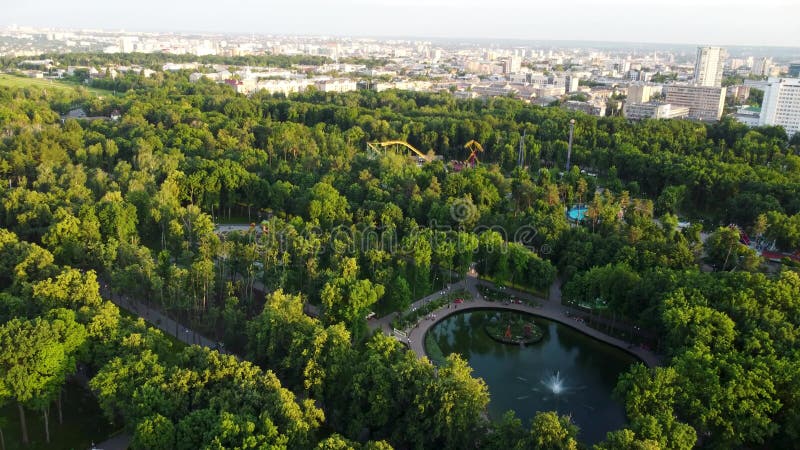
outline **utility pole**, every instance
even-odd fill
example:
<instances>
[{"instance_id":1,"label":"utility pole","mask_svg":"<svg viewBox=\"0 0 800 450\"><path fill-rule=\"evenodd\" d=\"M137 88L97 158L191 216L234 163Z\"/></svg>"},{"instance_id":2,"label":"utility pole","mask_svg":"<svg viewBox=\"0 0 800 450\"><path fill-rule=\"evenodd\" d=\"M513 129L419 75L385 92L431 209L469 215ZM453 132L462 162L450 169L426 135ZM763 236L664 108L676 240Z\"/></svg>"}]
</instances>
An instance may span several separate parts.
<instances>
[{"instance_id":1,"label":"utility pole","mask_svg":"<svg viewBox=\"0 0 800 450\"><path fill-rule=\"evenodd\" d=\"M574 129L575 119L571 119L569 123L570 125L569 134L568 149L566 165L566 172L569 172L570 168L571 153L572 149L573 135Z\"/></svg>"}]
</instances>

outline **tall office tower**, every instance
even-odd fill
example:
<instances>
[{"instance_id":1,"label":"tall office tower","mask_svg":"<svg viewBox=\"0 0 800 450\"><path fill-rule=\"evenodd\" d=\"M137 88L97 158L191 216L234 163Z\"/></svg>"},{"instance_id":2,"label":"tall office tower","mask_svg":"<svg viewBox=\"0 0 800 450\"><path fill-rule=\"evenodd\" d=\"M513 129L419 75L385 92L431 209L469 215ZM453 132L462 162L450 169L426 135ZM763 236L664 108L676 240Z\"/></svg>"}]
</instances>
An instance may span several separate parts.
<instances>
[{"instance_id":1,"label":"tall office tower","mask_svg":"<svg viewBox=\"0 0 800 450\"><path fill-rule=\"evenodd\" d=\"M759 121L759 125L778 125L783 126L790 138L800 130L800 79L796 78L769 78L764 94Z\"/></svg>"},{"instance_id":2,"label":"tall office tower","mask_svg":"<svg viewBox=\"0 0 800 450\"><path fill-rule=\"evenodd\" d=\"M695 80L694 83L696 86L717 87L721 86L724 61L727 55L724 49L719 47L698 47L694 73Z\"/></svg>"}]
</instances>

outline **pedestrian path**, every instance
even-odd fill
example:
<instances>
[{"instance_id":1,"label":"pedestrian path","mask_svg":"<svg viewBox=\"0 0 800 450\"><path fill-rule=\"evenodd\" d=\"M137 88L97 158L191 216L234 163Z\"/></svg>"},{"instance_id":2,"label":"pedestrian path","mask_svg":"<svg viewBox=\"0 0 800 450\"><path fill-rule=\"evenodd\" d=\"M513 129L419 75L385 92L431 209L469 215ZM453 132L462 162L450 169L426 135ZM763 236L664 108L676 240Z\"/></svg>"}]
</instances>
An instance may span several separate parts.
<instances>
[{"instance_id":1,"label":"pedestrian path","mask_svg":"<svg viewBox=\"0 0 800 450\"><path fill-rule=\"evenodd\" d=\"M161 312L157 309L151 307L142 301L123 294L117 294L111 291L107 283L100 280L101 285L100 292L102 297L108 299L118 306L142 318L151 325L189 345L197 345L223 351L225 349L219 349L220 343L208 338L176 321Z\"/></svg>"},{"instance_id":2,"label":"pedestrian path","mask_svg":"<svg viewBox=\"0 0 800 450\"><path fill-rule=\"evenodd\" d=\"M122 432L98 444L92 444L91 450L124 450L128 449L132 440L132 435L126 432Z\"/></svg>"},{"instance_id":3,"label":"pedestrian path","mask_svg":"<svg viewBox=\"0 0 800 450\"><path fill-rule=\"evenodd\" d=\"M425 356L424 341L427 331L439 321L452 314L470 309L489 308L513 310L528 313L555 321L578 330L591 337L608 344L615 346L634 355L649 367L663 365L660 357L648 349L633 345L629 342L608 335L581 322L567 316L566 310L561 303L560 281L556 280L550 288L550 298L545 300L517 290L507 289L508 293L518 298L534 302L535 307L528 304L506 304L499 302L491 302L483 299L476 286L481 285L493 287L493 283L483 280L479 280L476 273L472 273L467 277L466 288L474 297L459 305L447 305L433 312L435 319L427 318L421 318L417 325L409 330L406 342L413 351L420 357Z\"/></svg>"}]
</instances>

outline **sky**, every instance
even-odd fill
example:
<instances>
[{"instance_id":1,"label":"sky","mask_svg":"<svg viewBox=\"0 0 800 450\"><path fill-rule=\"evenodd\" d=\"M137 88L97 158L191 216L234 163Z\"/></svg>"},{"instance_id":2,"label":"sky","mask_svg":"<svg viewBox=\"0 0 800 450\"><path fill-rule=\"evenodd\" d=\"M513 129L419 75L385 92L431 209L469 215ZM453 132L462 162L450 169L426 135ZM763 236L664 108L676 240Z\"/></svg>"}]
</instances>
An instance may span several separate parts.
<instances>
[{"instance_id":1,"label":"sky","mask_svg":"<svg viewBox=\"0 0 800 450\"><path fill-rule=\"evenodd\" d=\"M800 47L800 0L434 0L177 0L137 0L133 1L105 0L29 0L6 3L0 16L0 26L16 25L41 27L121 29L128 31L179 31L348 36L562 40L674 43L700 45L759 45Z\"/></svg>"}]
</instances>

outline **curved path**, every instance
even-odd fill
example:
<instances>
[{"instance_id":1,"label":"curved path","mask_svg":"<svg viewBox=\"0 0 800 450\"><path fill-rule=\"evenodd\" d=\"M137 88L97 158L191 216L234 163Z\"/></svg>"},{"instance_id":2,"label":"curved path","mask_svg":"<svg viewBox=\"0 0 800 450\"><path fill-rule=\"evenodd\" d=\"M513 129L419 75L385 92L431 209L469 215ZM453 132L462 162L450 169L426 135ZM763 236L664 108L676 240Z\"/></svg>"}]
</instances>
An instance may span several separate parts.
<instances>
[{"instance_id":1,"label":"curved path","mask_svg":"<svg viewBox=\"0 0 800 450\"><path fill-rule=\"evenodd\" d=\"M459 305L452 305L443 307L433 312L435 319L422 318L409 332L410 347L420 357L425 356L424 339L428 330L439 321L448 316L458 312L471 309L487 308L513 310L528 313L555 321L575 329L587 335L600 341L619 348L637 357L649 367L662 365L662 359L653 352L620 339L605 334L565 315L565 308L561 305L559 284L558 280L552 285L549 300L540 299L525 293L509 289L508 292L517 297L537 302L539 305L535 307L525 304L504 304L500 302L492 302L484 300L477 290L479 284L491 286L492 283L477 279L475 273L467 278L467 288L474 298Z\"/></svg>"}]
</instances>

